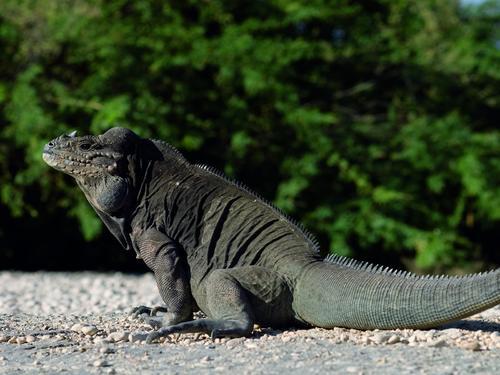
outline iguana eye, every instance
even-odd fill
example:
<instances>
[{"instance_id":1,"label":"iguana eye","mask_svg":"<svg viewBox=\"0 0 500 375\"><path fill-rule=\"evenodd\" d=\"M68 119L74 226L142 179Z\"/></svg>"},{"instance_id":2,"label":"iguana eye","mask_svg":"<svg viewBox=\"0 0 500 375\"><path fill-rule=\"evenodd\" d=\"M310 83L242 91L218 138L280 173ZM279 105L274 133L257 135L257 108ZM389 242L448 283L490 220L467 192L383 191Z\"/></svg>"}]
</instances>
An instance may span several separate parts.
<instances>
[{"instance_id":1,"label":"iguana eye","mask_svg":"<svg viewBox=\"0 0 500 375\"><path fill-rule=\"evenodd\" d=\"M91 144L89 143L83 143L79 145L80 150L86 151L90 149L91 148Z\"/></svg>"}]
</instances>

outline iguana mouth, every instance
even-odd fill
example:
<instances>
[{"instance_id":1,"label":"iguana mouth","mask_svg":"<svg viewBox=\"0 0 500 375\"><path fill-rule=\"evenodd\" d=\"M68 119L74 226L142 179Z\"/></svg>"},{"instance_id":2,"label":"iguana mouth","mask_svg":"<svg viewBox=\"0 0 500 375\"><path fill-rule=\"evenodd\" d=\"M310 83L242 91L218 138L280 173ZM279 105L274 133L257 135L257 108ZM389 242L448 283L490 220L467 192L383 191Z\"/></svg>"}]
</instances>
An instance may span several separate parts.
<instances>
[{"instance_id":1,"label":"iguana mouth","mask_svg":"<svg viewBox=\"0 0 500 375\"><path fill-rule=\"evenodd\" d=\"M100 163L95 163L99 156L89 159L77 158L69 156L65 157L56 153L49 151L44 151L42 156L44 161L50 166L58 170L71 175L79 175L89 177L96 177L102 172L112 173L116 171L118 166L116 160L110 163L108 159L104 159L108 162Z\"/></svg>"}]
</instances>

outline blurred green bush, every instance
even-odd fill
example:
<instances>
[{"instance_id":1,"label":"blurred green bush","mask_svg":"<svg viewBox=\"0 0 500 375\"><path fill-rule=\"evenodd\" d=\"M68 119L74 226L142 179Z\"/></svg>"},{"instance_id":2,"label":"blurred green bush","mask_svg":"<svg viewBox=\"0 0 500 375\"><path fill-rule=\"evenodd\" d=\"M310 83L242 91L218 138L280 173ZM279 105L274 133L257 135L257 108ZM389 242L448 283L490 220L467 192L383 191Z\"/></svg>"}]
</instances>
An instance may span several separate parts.
<instances>
[{"instance_id":1,"label":"blurred green bush","mask_svg":"<svg viewBox=\"0 0 500 375\"><path fill-rule=\"evenodd\" d=\"M45 250L57 246L59 232L71 233L78 222L84 239L90 241L100 235L102 226L70 179L45 167L39 153L47 140L69 130L98 133L116 125L127 126L141 135L164 139L183 150L190 159L214 165L243 181L301 221L319 237L324 249L346 255L426 271L482 268L500 263L498 248L500 237L500 9L494 1L469 10L453 0L303 1L247 1L3 0L0 4L0 194L0 239L6 254L35 251L15 237L25 224L34 240L43 238ZM75 247L84 242L73 233ZM78 220L60 220L63 214Z\"/></svg>"}]
</instances>

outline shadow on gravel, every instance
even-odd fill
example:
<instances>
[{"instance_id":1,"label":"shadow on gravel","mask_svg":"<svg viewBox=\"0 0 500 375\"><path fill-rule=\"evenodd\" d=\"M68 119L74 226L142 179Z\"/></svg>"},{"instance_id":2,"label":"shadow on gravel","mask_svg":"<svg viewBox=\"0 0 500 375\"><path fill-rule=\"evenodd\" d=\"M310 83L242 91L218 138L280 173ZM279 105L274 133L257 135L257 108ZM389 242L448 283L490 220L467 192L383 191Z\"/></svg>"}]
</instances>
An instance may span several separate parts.
<instances>
[{"instance_id":1,"label":"shadow on gravel","mask_svg":"<svg viewBox=\"0 0 500 375\"><path fill-rule=\"evenodd\" d=\"M462 320L457 322L449 323L438 328L445 329L454 328L466 330L470 331L474 331L493 332L500 331L500 324L498 323L491 322L480 320Z\"/></svg>"}]
</instances>

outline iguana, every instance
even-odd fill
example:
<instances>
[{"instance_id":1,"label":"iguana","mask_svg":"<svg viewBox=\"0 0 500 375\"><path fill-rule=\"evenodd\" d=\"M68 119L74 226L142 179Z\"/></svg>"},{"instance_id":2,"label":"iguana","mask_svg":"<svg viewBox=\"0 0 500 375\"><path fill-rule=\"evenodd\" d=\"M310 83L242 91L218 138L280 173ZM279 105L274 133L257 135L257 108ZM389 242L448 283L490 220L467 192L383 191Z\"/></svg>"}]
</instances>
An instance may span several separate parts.
<instances>
[{"instance_id":1,"label":"iguana","mask_svg":"<svg viewBox=\"0 0 500 375\"><path fill-rule=\"evenodd\" d=\"M232 181L210 167L191 164L175 148L164 142L142 138L126 128L113 128L101 135L76 136L75 132L56 138L44 147L43 158L50 166L73 177L98 215L124 248L133 250L154 273L158 288L165 305L160 307L139 306L133 310L136 314L164 312L161 322L149 335L148 342L173 333L204 332L213 337L250 335L255 322L265 326L309 325L328 328L341 327L366 329L428 328L459 319L500 304L500 268L486 273L459 277L439 276L419 276L337 256L320 257L316 240L304 229L271 204L262 199L242 184ZM193 320L193 312L200 309L208 318Z\"/></svg>"}]
</instances>

